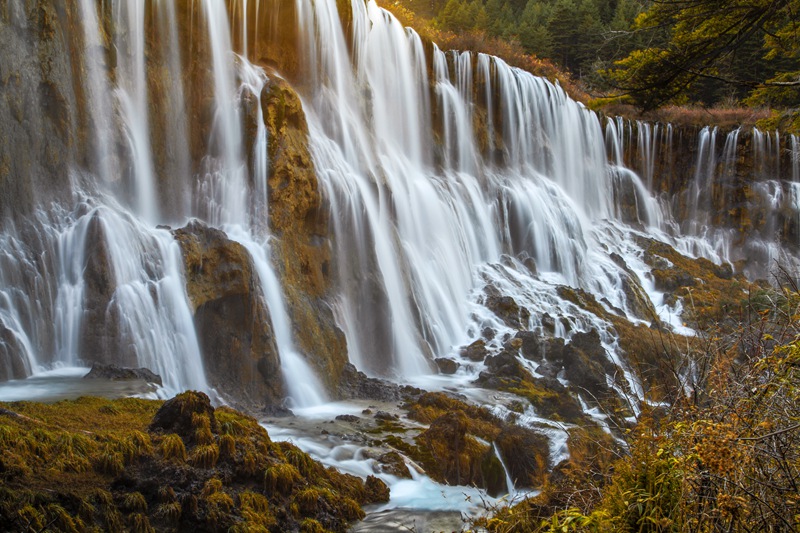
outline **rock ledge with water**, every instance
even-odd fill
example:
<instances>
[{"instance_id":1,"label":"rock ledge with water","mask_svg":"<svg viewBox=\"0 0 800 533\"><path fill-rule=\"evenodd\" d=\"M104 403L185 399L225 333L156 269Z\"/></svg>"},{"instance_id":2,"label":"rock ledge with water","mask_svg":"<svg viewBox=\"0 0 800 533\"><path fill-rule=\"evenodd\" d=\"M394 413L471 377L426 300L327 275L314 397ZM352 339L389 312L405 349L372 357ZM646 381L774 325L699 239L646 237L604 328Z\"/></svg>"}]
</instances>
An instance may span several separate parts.
<instances>
[{"instance_id":1,"label":"rock ledge with water","mask_svg":"<svg viewBox=\"0 0 800 533\"><path fill-rule=\"evenodd\" d=\"M94 363L90 371L84 377L84 379L105 379L117 381L120 380L140 380L162 386L162 378L147 368L125 368L110 364Z\"/></svg>"}]
</instances>

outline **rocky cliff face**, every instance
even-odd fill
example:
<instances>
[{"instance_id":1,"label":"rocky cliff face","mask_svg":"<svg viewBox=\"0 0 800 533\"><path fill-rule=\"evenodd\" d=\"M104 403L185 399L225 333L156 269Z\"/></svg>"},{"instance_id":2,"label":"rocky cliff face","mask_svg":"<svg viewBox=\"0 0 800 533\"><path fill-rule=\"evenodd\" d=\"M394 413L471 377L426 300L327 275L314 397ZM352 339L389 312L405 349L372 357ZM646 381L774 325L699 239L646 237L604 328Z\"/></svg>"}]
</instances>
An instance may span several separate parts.
<instances>
[{"instance_id":1,"label":"rocky cliff face","mask_svg":"<svg viewBox=\"0 0 800 533\"><path fill-rule=\"evenodd\" d=\"M733 236L732 246L743 251L734 258L742 260L738 268L753 275L765 275L764 266L771 261L768 252L755 243L773 243L796 254L800 243L800 221L797 216L798 149L791 136L781 136L774 132L761 132L755 129L739 130L720 130L716 128L676 127L662 124L626 123L620 128L623 132L623 160L626 166L637 171L649 190L665 204L671 217L685 234L711 234L716 230L730 231ZM622 209L629 211L628 219L634 222L642 216L635 214L637 197L628 189L623 191L619 202Z\"/></svg>"},{"instance_id":2,"label":"rocky cliff face","mask_svg":"<svg viewBox=\"0 0 800 533\"><path fill-rule=\"evenodd\" d=\"M84 104L72 73L80 67L73 64L75 11L74 6L56 2L4 2L0 9L0 47L3 51L3 59L0 63L0 194L0 221L9 217L29 215L36 206L64 198L69 191L69 166L75 161L79 134L77 114Z\"/></svg>"},{"instance_id":3,"label":"rocky cliff face","mask_svg":"<svg viewBox=\"0 0 800 533\"><path fill-rule=\"evenodd\" d=\"M276 253L289 309L299 345L305 353L314 354L313 363L332 389L336 389L343 368L348 360L344 335L335 322L329 302L332 295L330 264L331 254L328 214L324 208L318 181L308 148L308 129L298 95L283 81L276 79L264 86L261 97L262 109L266 122L269 139L268 151L271 164L269 178L270 224L279 239L276 245Z\"/></svg>"},{"instance_id":4,"label":"rocky cliff face","mask_svg":"<svg viewBox=\"0 0 800 533\"><path fill-rule=\"evenodd\" d=\"M40 333L30 325L32 313L63 313L64 295L57 290L66 254L79 256L80 279L73 281L80 308L73 359L138 367L142 352L122 325L128 319L118 293L129 280L119 278L119 247L108 244L119 237L103 216L82 206L53 227L53 217L31 218L34 211L56 202L69 212L79 189L83 195L111 194L138 215L138 177L144 168L152 168L154 210L166 222L194 215L217 221L215 201L205 204L205 197L221 177L219 161L225 157L217 99L220 71L217 54L226 62L234 57L216 31L231 31L230 47L249 56L253 66L267 67L273 80L254 92L245 88L238 100L242 143L228 152L246 162L247 188L258 190L257 158L269 159L268 191L269 219L250 220L262 239L269 232L296 342L333 390L347 358L344 338L327 303L331 293L329 231L315 172L308 152L307 127L298 96L281 75L297 80L302 78L295 5L287 2L266 1L231 20L231 28L210 28L214 6L181 2L146 6L144 15L120 5L12 1L0 7L0 42L4 54L0 67L0 218L5 228L21 228L24 254L5 266L4 281L11 287L37 287L44 293L37 311L31 303L10 302L7 316L0 317L0 379L20 378L31 372L30 358L44 365L59 359L58 325ZM173 232L182 252L186 288L209 385L252 403L272 403L284 398L279 356L261 286L248 251L221 232L198 221ZM143 275L153 283L162 283L156 241L146 238L132 246L144 255ZM61 233L79 219L80 238L69 244ZM258 145L260 130L267 130L269 145ZM147 135L145 152L135 136L140 133ZM142 119L147 131L137 132L136 118ZM234 60L228 67L239 82ZM96 28L87 13L94 9Z\"/></svg>"}]
</instances>

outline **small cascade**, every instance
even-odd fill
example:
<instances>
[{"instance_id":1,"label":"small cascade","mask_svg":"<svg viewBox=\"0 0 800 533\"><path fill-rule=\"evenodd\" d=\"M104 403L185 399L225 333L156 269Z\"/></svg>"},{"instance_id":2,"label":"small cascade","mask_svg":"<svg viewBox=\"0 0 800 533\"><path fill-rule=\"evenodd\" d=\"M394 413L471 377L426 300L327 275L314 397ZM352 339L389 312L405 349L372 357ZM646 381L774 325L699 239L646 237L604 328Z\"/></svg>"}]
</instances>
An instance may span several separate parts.
<instances>
[{"instance_id":1,"label":"small cascade","mask_svg":"<svg viewBox=\"0 0 800 533\"><path fill-rule=\"evenodd\" d=\"M507 494L511 496L515 495L516 491L513 480L512 479L496 443L492 443L493 450L500 463L502 467L504 472L507 490Z\"/></svg>"},{"instance_id":2,"label":"small cascade","mask_svg":"<svg viewBox=\"0 0 800 533\"><path fill-rule=\"evenodd\" d=\"M659 130L660 124L656 124L652 126L648 123L641 121L637 121L637 126L639 153L639 171L645 182L649 190L652 190L653 185L655 158L655 154L659 136Z\"/></svg>"},{"instance_id":3,"label":"small cascade","mask_svg":"<svg viewBox=\"0 0 800 533\"><path fill-rule=\"evenodd\" d=\"M250 253L257 271L263 292L263 297L269 307L273 329L281 359L281 369L292 406L301 408L317 406L328 401L323 386L301 354L297 351L293 341L290 319L283 298L283 290L271 264L269 243L255 243L250 235L232 230L228 235L244 245Z\"/></svg>"},{"instance_id":4,"label":"small cascade","mask_svg":"<svg viewBox=\"0 0 800 533\"><path fill-rule=\"evenodd\" d=\"M84 89L87 94L87 100L93 103L88 108L91 136L95 140L91 144L90 169L101 179L110 181L117 171L112 162L114 131L111 98L108 96L112 93L106 74L108 68L103 50L96 2L92 0L81 0L79 4L82 22L84 48L81 55L86 75L84 82Z\"/></svg>"}]
</instances>

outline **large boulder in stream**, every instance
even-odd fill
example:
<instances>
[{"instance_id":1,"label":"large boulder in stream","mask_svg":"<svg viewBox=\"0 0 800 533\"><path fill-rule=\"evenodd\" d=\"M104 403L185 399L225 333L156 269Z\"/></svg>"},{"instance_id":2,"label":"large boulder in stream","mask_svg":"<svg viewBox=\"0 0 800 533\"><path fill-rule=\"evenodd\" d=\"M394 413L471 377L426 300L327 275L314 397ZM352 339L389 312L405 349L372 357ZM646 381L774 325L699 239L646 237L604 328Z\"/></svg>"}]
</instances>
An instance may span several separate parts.
<instances>
[{"instance_id":1,"label":"large boulder in stream","mask_svg":"<svg viewBox=\"0 0 800 533\"><path fill-rule=\"evenodd\" d=\"M451 484L474 485L484 488L491 494L502 494L507 488L501 457L517 487L533 487L540 486L549 467L549 442L547 437L531 428L518 426L509 421L500 419L485 407L479 407L443 393L426 393L404 405L410 419L430 426L415 437L413 441L394 439L392 443L425 469L426 473L438 481Z\"/></svg>"},{"instance_id":2,"label":"large boulder in stream","mask_svg":"<svg viewBox=\"0 0 800 533\"><path fill-rule=\"evenodd\" d=\"M250 255L242 245L229 239L223 231L206 226L198 221L192 221L187 226L172 232L180 245L185 265L187 292L192 305L197 332L207 376L211 386L223 391L236 391L236 399L251 404L273 403L283 397L279 356L272 330L269 311L265 304L262 289Z\"/></svg>"}]
</instances>

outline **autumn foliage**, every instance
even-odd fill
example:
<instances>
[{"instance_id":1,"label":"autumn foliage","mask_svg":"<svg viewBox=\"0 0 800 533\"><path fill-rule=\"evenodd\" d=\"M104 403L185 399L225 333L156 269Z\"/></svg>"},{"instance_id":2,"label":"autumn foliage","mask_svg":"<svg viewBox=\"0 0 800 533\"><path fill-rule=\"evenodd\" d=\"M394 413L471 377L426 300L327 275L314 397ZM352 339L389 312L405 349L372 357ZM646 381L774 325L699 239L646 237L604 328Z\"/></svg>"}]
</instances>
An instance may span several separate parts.
<instances>
[{"instance_id":1,"label":"autumn foliage","mask_svg":"<svg viewBox=\"0 0 800 533\"><path fill-rule=\"evenodd\" d=\"M800 527L800 308L797 287L789 283L790 288L776 289L744 304L750 314L745 324L734 330L701 333L703 350L686 354L691 372L679 386L683 390L671 404L648 404L639 417L637 425L627 433L628 452L616 460L605 455L604 460L572 465L585 468L583 476L575 475L572 485L555 494L549 485L536 498L499 510L475 524L494 532L535 531L708 532L797 531ZM594 498L564 500L566 490L594 494Z\"/></svg>"}]
</instances>

